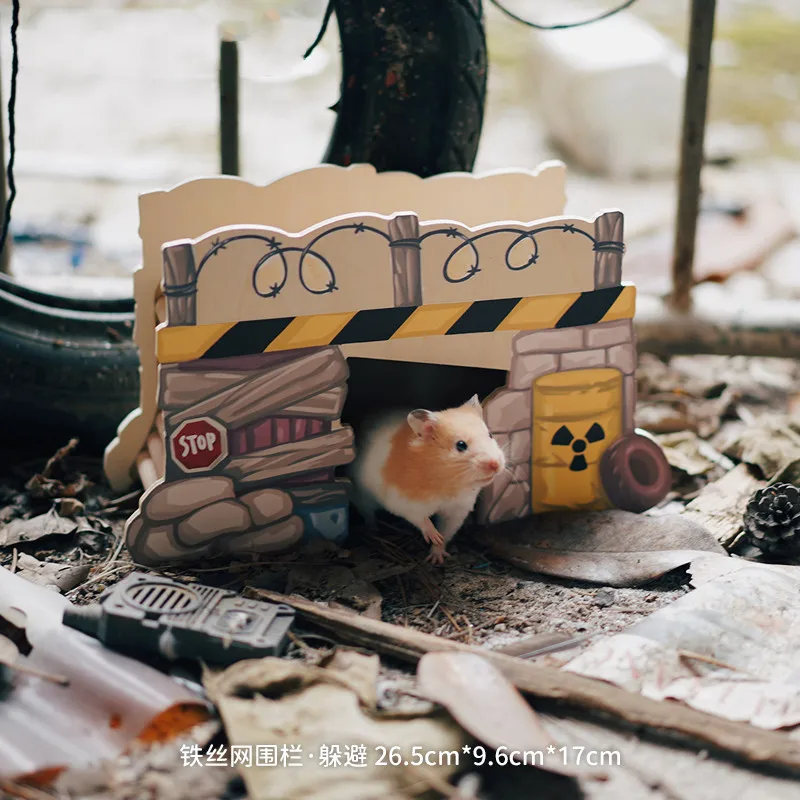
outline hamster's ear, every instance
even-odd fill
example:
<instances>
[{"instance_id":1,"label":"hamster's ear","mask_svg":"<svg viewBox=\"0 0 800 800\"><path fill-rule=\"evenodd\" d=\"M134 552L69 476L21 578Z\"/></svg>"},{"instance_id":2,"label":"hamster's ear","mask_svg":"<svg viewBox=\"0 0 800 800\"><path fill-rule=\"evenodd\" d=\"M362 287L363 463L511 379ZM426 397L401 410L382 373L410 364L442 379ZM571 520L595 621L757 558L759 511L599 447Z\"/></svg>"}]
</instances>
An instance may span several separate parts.
<instances>
[{"instance_id":1,"label":"hamster's ear","mask_svg":"<svg viewBox=\"0 0 800 800\"><path fill-rule=\"evenodd\" d=\"M479 416L483 417L483 409L477 394L475 394L465 403L463 404L463 408L475 411Z\"/></svg>"},{"instance_id":2,"label":"hamster's ear","mask_svg":"<svg viewBox=\"0 0 800 800\"><path fill-rule=\"evenodd\" d=\"M437 421L436 414L425 409L417 409L410 412L407 417L408 424L417 435L422 436L429 436L435 428Z\"/></svg>"}]
</instances>

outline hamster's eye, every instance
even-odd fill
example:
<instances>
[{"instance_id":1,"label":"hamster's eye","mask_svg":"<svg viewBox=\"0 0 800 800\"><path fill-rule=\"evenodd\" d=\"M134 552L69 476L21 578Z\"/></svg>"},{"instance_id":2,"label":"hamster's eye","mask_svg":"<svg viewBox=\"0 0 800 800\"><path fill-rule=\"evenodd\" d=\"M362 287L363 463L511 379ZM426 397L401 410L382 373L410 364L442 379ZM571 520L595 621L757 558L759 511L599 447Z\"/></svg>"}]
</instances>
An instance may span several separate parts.
<instances>
[{"instance_id":1,"label":"hamster's eye","mask_svg":"<svg viewBox=\"0 0 800 800\"><path fill-rule=\"evenodd\" d=\"M456 448L459 452L463 452L467 450L468 449L468 445L465 441L461 440L460 440L456 442Z\"/></svg>"}]
</instances>

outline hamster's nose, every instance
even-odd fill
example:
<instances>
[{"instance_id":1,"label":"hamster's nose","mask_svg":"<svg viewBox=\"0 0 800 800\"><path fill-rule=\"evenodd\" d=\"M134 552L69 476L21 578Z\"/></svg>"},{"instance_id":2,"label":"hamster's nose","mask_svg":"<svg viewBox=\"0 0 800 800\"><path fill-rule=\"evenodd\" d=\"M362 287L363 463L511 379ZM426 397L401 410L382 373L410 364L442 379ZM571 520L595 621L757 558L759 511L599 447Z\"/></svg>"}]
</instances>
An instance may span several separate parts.
<instances>
[{"instance_id":1,"label":"hamster's nose","mask_svg":"<svg viewBox=\"0 0 800 800\"><path fill-rule=\"evenodd\" d=\"M484 468L488 471L494 473L498 472L500 468L500 464L499 460L493 458L488 460L484 462Z\"/></svg>"}]
</instances>

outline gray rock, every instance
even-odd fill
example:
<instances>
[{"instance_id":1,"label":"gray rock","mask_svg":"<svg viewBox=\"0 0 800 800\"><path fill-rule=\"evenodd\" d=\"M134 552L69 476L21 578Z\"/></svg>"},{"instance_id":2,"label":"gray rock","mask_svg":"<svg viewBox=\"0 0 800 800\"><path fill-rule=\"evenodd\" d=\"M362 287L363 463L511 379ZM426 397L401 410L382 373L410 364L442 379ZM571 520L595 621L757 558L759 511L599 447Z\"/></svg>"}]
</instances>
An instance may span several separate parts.
<instances>
[{"instance_id":1,"label":"gray rock","mask_svg":"<svg viewBox=\"0 0 800 800\"><path fill-rule=\"evenodd\" d=\"M615 594L613 590L609 588L602 588L595 593L594 600L594 604L603 608L612 606L615 602Z\"/></svg>"}]
</instances>

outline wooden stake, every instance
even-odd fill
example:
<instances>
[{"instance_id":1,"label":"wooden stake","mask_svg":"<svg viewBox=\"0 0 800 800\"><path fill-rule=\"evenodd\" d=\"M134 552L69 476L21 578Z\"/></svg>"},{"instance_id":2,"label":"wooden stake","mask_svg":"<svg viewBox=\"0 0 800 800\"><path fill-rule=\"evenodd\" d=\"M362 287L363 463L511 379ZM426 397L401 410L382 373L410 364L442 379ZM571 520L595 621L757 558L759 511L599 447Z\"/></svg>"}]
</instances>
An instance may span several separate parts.
<instances>
[{"instance_id":1,"label":"wooden stake","mask_svg":"<svg viewBox=\"0 0 800 800\"><path fill-rule=\"evenodd\" d=\"M645 728L664 737L679 737L735 760L800 776L800 741L792 740L786 734L762 729L711 715L674 702L656 701L603 682L561 670L537 666L527 661L497 652L444 639L411 629L327 608L297 596L251 588L250 593L261 598L294 607L300 618L330 632L342 642L362 647L415 664L426 652L447 651L469 652L484 657L502 672L520 691L533 697L563 702L566 706L606 717L629 727Z\"/></svg>"},{"instance_id":2,"label":"wooden stake","mask_svg":"<svg viewBox=\"0 0 800 800\"><path fill-rule=\"evenodd\" d=\"M594 223L595 247L595 290L620 285L622 276L623 234L623 214L619 211L611 211L604 213L596 218Z\"/></svg>"},{"instance_id":3,"label":"wooden stake","mask_svg":"<svg viewBox=\"0 0 800 800\"><path fill-rule=\"evenodd\" d=\"M236 33L231 26L221 26L220 33L219 73L220 144L220 152L221 174L238 176L240 172L239 161L239 84L238 43Z\"/></svg>"},{"instance_id":4,"label":"wooden stake","mask_svg":"<svg viewBox=\"0 0 800 800\"><path fill-rule=\"evenodd\" d=\"M421 258L419 239L420 234L419 219L416 214L395 215L389 222L388 231L391 238L390 248L393 276L395 306L415 306L422 305Z\"/></svg>"},{"instance_id":5,"label":"wooden stake","mask_svg":"<svg viewBox=\"0 0 800 800\"><path fill-rule=\"evenodd\" d=\"M196 325L196 281L197 277L191 240L184 240L162 247L163 263L164 287L167 309L167 323L171 326Z\"/></svg>"},{"instance_id":6,"label":"wooden stake","mask_svg":"<svg viewBox=\"0 0 800 800\"><path fill-rule=\"evenodd\" d=\"M704 157L704 143L707 109L707 103L716 0L692 0L682 134L677 217L672 272L673 288L671 302L678 311L686 311L690 308L697 221L700 206L701 174Z\"/></svg>"}]
</instances>

